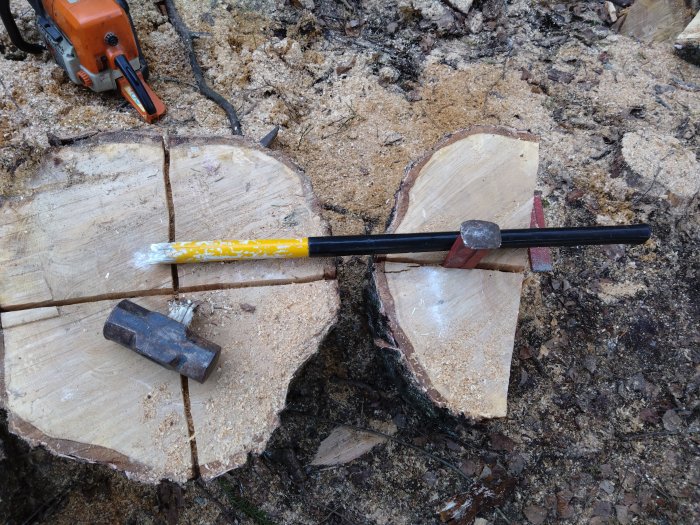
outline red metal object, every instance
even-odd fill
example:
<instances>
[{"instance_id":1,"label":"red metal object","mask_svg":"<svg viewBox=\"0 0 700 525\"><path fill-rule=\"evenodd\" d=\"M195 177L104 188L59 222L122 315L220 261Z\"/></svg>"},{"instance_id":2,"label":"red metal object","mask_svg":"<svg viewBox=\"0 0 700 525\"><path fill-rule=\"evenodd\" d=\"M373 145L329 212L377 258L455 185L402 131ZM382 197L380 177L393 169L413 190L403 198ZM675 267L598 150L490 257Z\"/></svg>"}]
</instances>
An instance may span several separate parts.
<instances>
[{"instance_id":1,"label":"red metal object","mask_svg":"<svg viewBox=\"0 0 700 525\"><path fill-rule=\"evenodd\" d=\"M443 263L443 267L448 268L453 268L472 269L492 250L484 249L479 249L475 250L465 246L462 237L458 235L453 245Z\"/></svg>"},{"instance_id":2,"label":"red metal object","mask_svg":"<svg viewBox=\"0 0 700 525\"><path fill-rule=\"evenodd\" d=\"M529 253L530 265L533 272L548 272L553 270L553 265L551 251L548 247L534 247L528 249ZM537 190L534 195L530 227L533 228L545 228L545 221L542 203L541 192Z\"/></svg>"}]
</instances>

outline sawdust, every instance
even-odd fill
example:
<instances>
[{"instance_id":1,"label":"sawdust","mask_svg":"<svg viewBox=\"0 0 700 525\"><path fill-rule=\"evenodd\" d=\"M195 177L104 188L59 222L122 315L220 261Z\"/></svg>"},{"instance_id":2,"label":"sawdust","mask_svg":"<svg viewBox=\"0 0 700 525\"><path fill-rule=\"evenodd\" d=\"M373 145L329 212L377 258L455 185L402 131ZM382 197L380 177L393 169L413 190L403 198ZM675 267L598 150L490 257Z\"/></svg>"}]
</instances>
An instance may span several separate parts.
<instances>
[{"instance_id":1,"label":"sawdust","mask_svg":"<svg viewBox=\"0 0 700 525\"><path fill-rule=\"evenodd\" d=\"M678 139L672 136L664 135L649 129L625 134L622 140L622 155L629 168L637 175L643 179L642 185L647 192L658 191L653 186L657 183L662 191L666 189L677 196L686 199L692 197L700 190L700 166L691 151L686 150Z\"/></svg>"},{"instance_id":2,"label":"sawdust","mask_svg":"<svg viewBox=\"0 0 700 525\"><path fill-rule=\"evenodd\" d=\"M601 284L601 290L598 294L603 302L610 305L618 302L622 299L633 297L638 293L646 290L647 288L644 284L636 282L627 282L621 283L605 282Z\"/></svg>"},{"instance_id":3,"label":"sawdust","mask_svg":"<svg viewBox=\"0 0 700 525\"><path fill-rule=\"evenodd\" d=\"M189 391L199 459L205 477L213 477L243 463L248 453L260 453L277 425L279 411L283 408L289 383L299 368L317 351L319 343L334 321L338 304L336 285L331 281L317 281L311 283L256 287L189 294L188 298L200 303L199 313L193 320L192 331L222 346L222 353L217 368L205 384L190 383Z\"/></svg>"},{"instance_id":4,"label":"sawdust","mask_svg":"<svg viewBox=\"0 0 700 525\"><path fill-rule=\"evenodd\" d=\"M420 440L458 464L466 457L504 463L513 459L485 449L488 432L506 429L510 435L523 434L531 445L519 452L525 465L515 499L486 519L523 521L522 502L541 502L560 489L577 493L570 505L580 521L590 521L598 493L599 463L610 463L623 488L608 499L638 511L633 520L675 522L697 511L691 488L697 483L680 465L693 460L692 438L683 434L633 443L619 441L617 433L640 427L639 410L664 405L693 406L693 305L688 300L693 267L683 258L693 253L687 239L697 239L697 229L682 214L696 211L647 194L610 175L623 135L649 129L680 141L685 151L698 152L698 69L677 59L666 45L645 45L609 33L586 6L572 20L571 13L585 3L545 4L516 0L502 7L509 19L498 19L490 2L477 2L463 27L436 36L432 25L415 30L415 12L371 1L358 8L317 0L314 12L272 1L210 2L177 2L191 30L205 34L194 43L208 79L239 108L246 134L261 138L276 123L284 124L276 147L305 167L336 234L382 229L406 162L423 154L443 135L471 123L501 123L541 134L539 188L544 190L547 222L554 226L651 220L661 228L657 246L648 254L643 246L628 250L625 257L638 265L613 264L596 249L558 251L553 277L534 276L526 286L516 342L519 349L539 346L550 337L567 336L534 366L535 359L514 359L514 389L508 418L467 429L451 426L469 444L470 453L448 451L410 407L396 396L387 402L372 400L364 390L336 404L328 395L331 372L358 378L385 393L388 381L374 360L362 318L363 261L342 262L344 320L330 346L293 391L292 402L322 417L362 421L368 413L387 418L406 415L402 436ZM312 472L300 491L287 482L287 473L275 464L256 459L232 474L242 496L281 522L315 523L337 519L332 510L356 522L429 523L439 498L462 489L457 481L421 455L390 444L352 468ZM47 130L63 136L99 129L148 128L115 95L95 94L69 83L47 56L11 59L0 57L0 75L19 107L0 89L0 196L11 194L45 151ZM73 523L77 515L95 521L147 523L160 520L154 490L96 468L48 457L40 450L16 455L11 467L30 482L12 502L20 522L77 476L87 480L70 491L66 504L50 518L57 523ZM230 134L223 112L187 85L194 82L174 31L150 1L131 2L131 8L153 75L151 84L169 108L168 116L156 126L171 133ZM622 298L612 310L579 292L593 273L601 271L621 283L638 279L643 260L649 296ZM285 423L269 446L293 447L303 462L318 448L318 419ZM225 518L196 484L188 484L180 521L211 523ZM662 400L629 395L621 382L639 371L663 387ZM578 368L581 341L598 344L599 369L594 377ZM408 58L397 83L380 80L379 70ZM589 410L581 398L596 393L620 410ZM363 24L359 38L338 38L338 30L355 18ZM34 26L24 1L12 0L23 30ZM552 68L575 75L568 85L548 78ZM570 291L551 291L565 276L573 282ZM85 495L97 476L102 481L96 497ZM435 472L435 485L425 482L425 472ZM393 22L399 27L393 35L384 28ZM646 432L656 427L644 421Z\"/></svg>"},{"instance_id":5,"label":"sawdust","mask_svg":"<svg viewBox=\"0 0 700 525\"><path fill-rule=\"evenodd\" d=\"M409 359L415 359L426 371L433 387L440 393L449 409L476 418L505 416L506 404L512 345L515 329L510 333L505 327L514 326L518 311L521 274L480 270L468 274L438 267L409 267L400 263L386 263L389 291L394 301L396 320L408 338L413 348Z\"/></svg>"}]
</instances>

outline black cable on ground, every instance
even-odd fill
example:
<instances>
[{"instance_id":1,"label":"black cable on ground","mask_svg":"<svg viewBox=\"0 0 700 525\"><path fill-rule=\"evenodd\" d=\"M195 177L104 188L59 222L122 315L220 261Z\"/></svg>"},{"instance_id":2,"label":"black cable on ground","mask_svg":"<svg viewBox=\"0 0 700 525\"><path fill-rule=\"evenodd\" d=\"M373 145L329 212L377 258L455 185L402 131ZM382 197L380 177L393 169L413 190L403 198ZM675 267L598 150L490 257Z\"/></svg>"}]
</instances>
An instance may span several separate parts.
<instances>
[{"instance_id":1,"label":"black cable on ground","mask_svg":"<svg viewBox=\"0 0 700 525\"><path fill-rule=\"evenodd\" d=\"M235 109L232 104L208 85L204 79L203 72L197 60L194 50L190 32L180 16L174 4L173 0L164 0L167 13L171 23L185 46L193 73L200 93L220 106L225 112L228 118L234 135L243 135L240 122Z\"/></svg>"}]
</instances>

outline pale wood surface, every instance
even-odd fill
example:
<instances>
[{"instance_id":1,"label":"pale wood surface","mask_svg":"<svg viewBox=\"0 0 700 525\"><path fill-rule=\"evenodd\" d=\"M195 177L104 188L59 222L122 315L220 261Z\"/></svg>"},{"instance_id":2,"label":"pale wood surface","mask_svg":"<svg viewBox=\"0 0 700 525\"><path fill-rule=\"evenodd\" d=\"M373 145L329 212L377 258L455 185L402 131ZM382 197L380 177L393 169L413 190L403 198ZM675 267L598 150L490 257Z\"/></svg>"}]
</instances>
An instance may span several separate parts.
<instances>
[{"instance_id":1,"label":"pale wood surface","mask_svg":"<svg viewBox=\"0 0 700 525\"><path fill-rule=\"evenodd\" d=\"M686 0L637 0L625 11L626 15L620 28L620 33L645 42L672 42L683 30L692 15L686 5Z\"/></svg>"},{"instance_id":2,"label":"pale wood surface","mask_svg":"<svg viewBox=\"0 0 700 525\"><path fill-rule=\"evenodd\" d=\"M479 133L465 136L435 151L427 160L413 168L415 181L397 204L397 212L405 211L391 230L400 233L439 231L458 231L462 221L473 219L489 220L504 228L529 228L534 188L538 164L538 145L536 141L490 133ZM480 263L480 267L522 270L527 263L527 250L499 250L489 255ZM403 254L387 256L387 260L439 264L447 253L433 252L416 254Z\"/></svg>"},{"instance_id":3,"label":"pale wood surface","mask_svg":"<svg viewBox=\"0 0 700 525\"><path fill-rule=\"evenodd\" d=\"M202 302L192 329L224 346L219 368L204 386L188 381L191 397L183 391L180 376L102 337L103 324L120 297L136 295L135 303L165 314L173 289L171 266L140 266L134 256L156 242L168 242L171 228L167 202L171 183L176 232L181 229L179 238L204 239L227 234L268 237L327 234L308 180L290 164L246 141L213 138L180 138L172 141L173 149L168 159L161 137L121 134L102 136L51 151L30 180L0 203L0 308L2 328L0 332L0 403L7 409L11 430L34 445L43 444L54 453L112 465L140 480L155 483L164 477L181 482L194 475L193 452L199 445L202 474L210 478L242 463L250 452L261 452L277 424L289 383L299 367L317 351L319 343L336 318L338 293L331 260L311 260L221 264L180 269L180 287L215 289L244 284L246 288L179 294ZM193 428L187 428L190 402Z\"/></svg>"},{"instance_id":4,"label":"pale wood surface","mask_svg":"<svg viewBox=\"0 0 700 525\"><path fill-rule=\"evenodd\" d=\"M390 291L395 305L396 320L413 348L407 359L414 360L416 367L424 369L445 406L456 412L475 417L502 417L506 415L508 383L523 274L497 271L448 269L437 266L417 266L400 263L386 263L385 268Z\"/></svg>"},{"instance_id":5,"label":"pale wood surface","mask_svg":"<svg viewBox=\"0 0 700 525\"><path fill-rule=\"evenodd\" d=\"M42 434L34 439L36 444L45 443L55 452L101 462L117 464L135 478L154 483L163 477L183 481L191 476L191 455L179 376L104 338L101 334L105 320L117 301L100 301L74 305L33 309L35 320L26 317L24 312L2 312L4 343L4 401L14 430L27 437L26 422ZM134 299L146 308L167 311L167 296ZM79 447L69 447L66 442L81 443Z\"/></svg>"},{"instance_id":6,"label":"pale wood surface","mask_svg":"<svg viewBox=\"0 0 700 525\"><path fill-rule=\"evenodd\" d=\"M201 303L192 326L196 333L221 345L222 352L218 368L204 384L190 382L189 391L201 473L206 478L214 477L244 463L249 452L260 453L278 423L278 414L284 406L288 385L295 373L317 350L319 344L334 321L339 302L335 281L317 281L310 283L246 288L187 294L186 297Z\"/></svg>"},{"instance_id":7,"label":"pale wood surface","mask_svg":"<svg viewBox=\"0 0 700 525\"><path fill-rule=\"evenodd\" d=\"M681 34L679 34L676 40L676 44L685 48L690 47L697 49L700 45L700 12L698 12Z\"/></svg>"},{"instance_id":8,"label":"pale wood surface","mask_svg":"<svg viewBox=\"0 0 700 525\"><path fill-rule=\"evenodd\" d=\"M265 152L245 144L238 144L233 140L228 143L217 144L175 143L170 146L171 169L170 176L175 213L175 241L234 239L294 238L322 235L327 233L311 198L311 190L305 178L296 169ZM212 263L204 265L178 265L179 287L188 288L218 283L222 285L259 284L294 282L306 282L323 278L329 267L328 259L298 259L292 260L239 261L228 263Z\"/></svg>"},{"instance_id":9,"label":"pale wood surface","mask_svg":"<svg viewBox=\"0 0 700 525\"><path fill-rule=\"evenodd\" d=\"M445 254L398 255L376 265L374 282L380 327L378 345L388 360L398 360L391 366L403 376L414 398L428 408L435 405L475 419L506 416L508 382L523 276L527 263L527 250L499 250L486 257L475 270L447 269L440 267ZM408 170L397 196L393 219L387 231L401 232L457 230L462 221L468 219L490 220L505 228L529 227L538 161L538 145L534 136L502 128L484 127L457 133L441 143L433 152Z\"/></svg>"},{"instance_id":10,"label":"pale wood surface","mask_svg":"<svg viewBox=\"0 0 700 525\"><path fill-rule=\"evenodd\" d=\"M0 308L134 291L171 288L170 269L161 265L134 271L133 253L142 247L145 239L160 242L168 241L168 216L163 179L163 149L160 141L141 137L139 142L106 141L70 146L52 151L21 193L0 201Z\"/></svg>"}]
</instances>

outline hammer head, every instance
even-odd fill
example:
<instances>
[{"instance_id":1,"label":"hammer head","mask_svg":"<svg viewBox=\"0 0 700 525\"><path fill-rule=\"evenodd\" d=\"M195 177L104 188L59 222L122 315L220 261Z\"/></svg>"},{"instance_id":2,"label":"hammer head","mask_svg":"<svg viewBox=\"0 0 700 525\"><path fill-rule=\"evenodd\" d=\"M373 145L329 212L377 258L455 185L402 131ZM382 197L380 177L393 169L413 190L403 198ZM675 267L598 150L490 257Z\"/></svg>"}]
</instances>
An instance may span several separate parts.
<instances>
[{"instance_id":1,"label":"hammer head","mask_svg":"<svg viewBox=\"0 0 700 525\"><path fill-rule=\"evenodd\" d=\"M501 246L501 232L499 226L493 222L478 220L470 220L462 223L460 229L460 234L465 247L475 250L483 250L496 249Z\"/></svg>"},{"instance_id":2,"label":"hammer head","mask_svg":"<svg viewBox=\"0 0 700 525\"><path fill-rule=\"evenodd\" d=\"M200 382L204 382L216 366L221 348L220 346L190 333L186 326L160 313L150 311L128 300L121 300L113 310L104 325L103 334L106 339L116 342L165 367Z\"/></svg>"}]
</instances>

